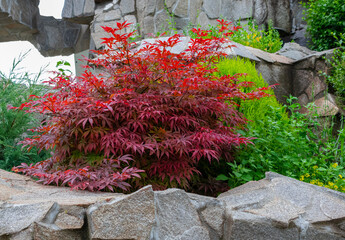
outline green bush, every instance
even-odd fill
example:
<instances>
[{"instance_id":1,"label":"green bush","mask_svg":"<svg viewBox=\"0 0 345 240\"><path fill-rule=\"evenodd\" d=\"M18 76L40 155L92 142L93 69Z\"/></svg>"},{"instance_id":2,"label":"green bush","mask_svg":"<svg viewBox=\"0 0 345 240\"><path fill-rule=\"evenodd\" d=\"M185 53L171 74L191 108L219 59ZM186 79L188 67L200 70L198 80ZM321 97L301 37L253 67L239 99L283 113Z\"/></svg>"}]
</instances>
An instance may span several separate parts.
<instances>
[{"instance_id":1,"label":"green bush","mask_svg":"<svg viewBox=\"0 0 345 240\"><path fill-rule=\"evenodd\" d=\"M268 87L268 84L264 80L262 76L258 74L255 67L255 63L250 61L250 60L237 57L237 58L228 59L224 59L217 64L217 67L220 75L233 75L237 74L246 73L246 74L238 78L240 82L241 81L253 82L254 86L245 91L251 91L257 88ZM244 115L250 122L249 124L253 126L259 123L263 119L264 119L268 112L270 112L272 107L279 110L283 118L287 120L288 116L283 107L276 99L273 89L267 92L272 96L263 98L257 100L243 101L239 103L240 107L240 110Z\"/></svg>"},{"instance_id":2,"label":"green bush","mask_svg":"<svg viewBox=\"0 0 345 240\"><path fill-rule=\"evenodd\" d=\"M333 88L336 94L342 102L345 102L345 44L344 46L345 39L345 35L341 33L339 38L336 37L337 43L339 44L339 48L338 48L334 50L334 54L333 56L328 62L331 66L331 73L328 75L326 75L326 78Z\"/></svg>"},{"instance_id":3,"label":"green bush","mask_svg":"<svg viewBox=\"0 0 345 240\"><path fill-rule=\"evenodd\" d=\"M342 179L345 173L343 163L345 156L344 142L345 136L343 128L339 131L339 136L335 137L331 134L332 128L326 127L322 129L326 129L318 134L316 128L321 126L317 120L317 116L308 116L301 114L295 111L301 106L291 103L294 98L290 98L288 107L292 114L288 120L284 119L280 113L280 109L273 109L260 123L260 127L254 127L249 125L248 131L241 131L245 135L254 137L253 142L256 145L250 145L241 148L233 163L228 163L230 170L229 175L220 175L217 179L227 180L230 187L234 187L245 183L249 181L263 179L266 171L271 171L317 185L326 187L337 190L345 191L345 183Z\"/></svg>"},{"instance_id":4,"label":"green bush","mask_svg":"<svg viewBox=\"0 0 345 240\"><path fill-rule=\"evenodd\" d=\"M311 48L315 50L321 51L333 48L337 46L333 36L339 37L340 33L344 33L345 25L345 0L310 0L302 5L307 9L304 14L308 25L307 30L310 36L311 40Z\"/></svg>"},{"instance_id":5,"label":"green bush","mask_svg":"<svg viewBox=\"0 0 345 240\"><path fill-rule=\"evenodd\" d=\"M36 84L41 74L33 77L26 73L20 73L19 64L27 54L27 53L20 56L18 60L14 60L9 74L7 76L4 72L0 71L0 169L11 170L12 166L16 166L23 162L28 163L34 163L47 158L48 152L42 152L38 153L36 149L33 149L29 152L22 150L18 143L19 141L24 139L27 136L32 136L32 133L27 130L34 127L39 124L37 117L31 114L27 114L22 111L13 111L10 106L19 107L23 102L28 101L30 95L39 95L45 90L43 86Z\"/></svg>"},{"instance_id":6,"label":"green bush","mask_svg":"<svg viewBox=\"0 0 345 240\"><path fill-rule=\"evenodd\" d=\"M264 98L253 101L243 101L238 103L241 111L250 121L246 130L239 130L239 133L247 137L253 137L253 145L242 146L235 157L234 163L227 163L229 168L228 173L219 175L218 180L226 180L231 188L253 180L259 180L265 177L265 172L272 171L307 182L337 190L345 191L344 172L343 163L345 159L345 149L344 145L345 137L345 131L342 126L337 136L332 135L334 121L329 118L330 126L321 126L321 122L317 121L318 117L313 106L309 106L311 114L307 116L296 112L301 106L295 103L296 98L287 99L289 106L282 106L276 99L271 90L272 97ZM223 59L217 66L221 74L230 75L246 72L248 75L238 79L254 82L256 87L266 87L267 85L261 76L256 73L255 65L248 60L238 58L236 59ZM287 114L287 109L291 114L289 118ZM319 129L323 129L320 133Z\"/></svg>"}]
</instances>

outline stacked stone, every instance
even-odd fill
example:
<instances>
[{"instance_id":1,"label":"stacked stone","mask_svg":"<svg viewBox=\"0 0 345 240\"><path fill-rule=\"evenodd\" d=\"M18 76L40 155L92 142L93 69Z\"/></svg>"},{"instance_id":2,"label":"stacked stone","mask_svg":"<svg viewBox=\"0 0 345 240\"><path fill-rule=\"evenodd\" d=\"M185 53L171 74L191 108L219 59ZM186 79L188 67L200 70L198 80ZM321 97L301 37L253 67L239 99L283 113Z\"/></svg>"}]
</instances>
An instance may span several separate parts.
<instances>
[{"instance_id":1,"label":"stacked stone","mask_svg":"<svg viewBox=\"0 0 345 240\"><path fill-rule=\"evenodd\" d=\"M267 24L270 18L276 28L287 34L291 34L291 26L290 1L286 0L279 1L278 5L275 0L263 0L259 1L249 0L232 1L210 0L120 0L115 0L112 2L107 2L96 4L96 14L91 29L91 36L96 48L100 48L100 42L99 37L103 35L100 27L105 25L112 26L118 21L127 21L138 25L137 27L141 36L146 37L150 34L154 34L171 31L173 26L180 32L191 26L198 26L208 29L209 25L213 26L217 24L216 20L222 17L232 21L240 20L245 23L249 19L254 18L259 25Z\"/></svg>"},{"instance_id":2,"label":"stacked stone","mask_svg":"<svg viewBox=\"0 0 345 240\"><path fill-rule=\"evenodd\" d=\"M218 240L222 239L251 240L265 240L270 239L289 240L293 239L326 240L340 240L345 238L345 194L321 187L305 183L274 173L266 173L266 178L256 182L250 182L220 195L216 198L187 193L180 189L170 189L163 191L153 191L151 186L147 186L132 194L100 193L95 193L84 191L73 191L63 187L44 186L36 183L28 177L10 173L0 170L0 239L14 240L47 239L51 240L122 239L149 240L163 240L167 239L182 240Z\"/></svg>"}]
</instances>

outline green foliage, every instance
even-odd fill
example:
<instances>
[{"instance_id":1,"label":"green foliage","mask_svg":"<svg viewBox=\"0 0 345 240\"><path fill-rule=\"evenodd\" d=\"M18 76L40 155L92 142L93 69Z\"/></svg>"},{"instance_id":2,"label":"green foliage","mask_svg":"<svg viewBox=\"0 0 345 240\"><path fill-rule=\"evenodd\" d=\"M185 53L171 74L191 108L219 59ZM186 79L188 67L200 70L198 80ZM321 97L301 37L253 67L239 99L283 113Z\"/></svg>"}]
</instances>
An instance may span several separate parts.
<instances>
[{"instance_id":1,"label":"green foliage","mask_svg":"<svg viewBox=\"0 0 345 240\"><path fill-rule=\"evenodd\" d=\"M245 90L246 92L251 91L257 88L268 87L268 84L264 80L262 76L258 74L255 67L255 63L247 59L237 58L231 59L224 59L217 64L217 66L220 75L231 75L247 73L238 78L239 81L245 81L254 83L253 87L251 87ZM254 127L254 125L260 124L262 120L266 117L267 113L271 112L272 108L278 109L283 119L287 119L288 117L286 113L281 104L277 100L272 89L267 92L272 96L259 99L256 99L248 101L243 101L239 103L240 107L240 110L244 115L250 122L249 124Z\"/></svg>"},{"instance_id":2,"label":"green foliage","mask_svg":"<svg viewBox=\"0 0 345 240\"><path fill-rule=\"evenodd\" d=\"M260 30L258 25L253 21L249 21L249 23L245 25L240 29L232 35L231 40L232 40L243 45L248 46L255 48L260 49L267 52L273 53L281 49L283 43L280 38L279 32L273 28L273 24L270 20L266 30L265 28Z\"/></svg>"},{"instance_id":3,"label":"green foliage","mask_svg":"<svg viewBox=\"0 0 345 240\"><path fill-rule=\"evenodd\" d=\"M231 169L229 175L221 175L217 178L228 181L229 186L234 187L249 181L262 179L266 171L273 171L291 177L317 185L343 191L345 190L342 178L345 173L343 166L343 162L345 157L344 142L345 136L343 127L338 132L337 138L332 135L333 126L322 126L317 119L317 114L305 115L301 114L295 111L300 108L299 104L293 103L296 98L289 98L287 107L291 112L291 116L287 119L282 116L279 109L271 108L271 112L267 114L265 118L260 121L260 127L248 125L248 132L241 132L242 134L254 137L253 144L246 147L242 147L233 163L227 163ZM311 113L313 107L309 106ZM316 129L324 129L320 132Z\"/></svg>"},{"instance_id":4,"label":"green foliage","mask_svg":"<svg viewBox=\"0 0 345 240\"><path fill-rule=\"evenodd\" d=\"M344 33L345 25L345 0L309 0L308 3L303 4L306 9L305 14L305 19L307 22L308 26L307 30L311 38L311 44L312 49L320 51L325 50L336 47L336 43L333 36L339 37L340 33Z\"/></svg>"},{"instance_id":5,"label":"green foliage","mask_svg":"<svg viewBox=\"0 0 345 240\"><path fill-rule=\"evenodd\" d=\"M37 94L37 95L42 94L45 89L37 83L40 74L34 77L20 71L19 65L28 53L26 53L18 57L18 60L14 60L12 67L8 75L1 71L0 72L0 168L7 170L11 170L12 167L24 162L29 163L41 161L47 157L48 153L43 151L38 153L36 149L32 149L30 153L22 149L17 145L19 141L24 139L25 136L32 136L32 133L28 129L40 125L38 120L35 115L25 113L21 111L14 111L8 108L12 106L17 107L23 102L28 100L30 95Z\"/></svg>"},{"instance_id":6,"label":"green foliage","mask_svg":"<svg viewBox=\"0 0 345 240\"><path fill-rule=\"evenodd\" d=\"M239 130L239 133L247 137L253 137L253 145L241 146L233 162L227 164L229 168L229 173L219 175L217 179L228 181L229 187L235 187L249 181L263 179L266 171L272 171L313 184L330 188L336 190L345 191L344 171L345 149L345 131L342 125L336 136L333 135L334 119L329 119L323 124L317 120L318 118L315 109L311 104L309 107L310 115L304 115L297 112L296 110L300 109L300 105L295 103L296 98L287 99L289 106L282 106L276 99L272 90L269 92L274 96L248 101L242 101L238 102L240 110L246 118L250 120L247 130ZM240 81L247 81L256 83L251 88L267 87L267 85L261 75L258 75L253 62L239 58L234 59L225 59L217 64L220 75L232 75L246 72L247 74L237 79ZM288 117L286 110L291 111L291 116Z\"/></svg>"},{"instance_id":7,"label":"green foliage","mask_svg":"<svg viewBox=\"0 0 345 240\"><path fill-rule=\"evenodd\" d=\"M344 34L340 34L340 38L336 37L337 43L339 44L339 48L338 48L334 50L334 54L333 56L328 62L331 66L331 72L329 75L325 75L327 80L331 85L334 89L336 94L342 102L345 102L345 47L344 43L345 41L345 36Z\"/></svg>"}]
</instances>

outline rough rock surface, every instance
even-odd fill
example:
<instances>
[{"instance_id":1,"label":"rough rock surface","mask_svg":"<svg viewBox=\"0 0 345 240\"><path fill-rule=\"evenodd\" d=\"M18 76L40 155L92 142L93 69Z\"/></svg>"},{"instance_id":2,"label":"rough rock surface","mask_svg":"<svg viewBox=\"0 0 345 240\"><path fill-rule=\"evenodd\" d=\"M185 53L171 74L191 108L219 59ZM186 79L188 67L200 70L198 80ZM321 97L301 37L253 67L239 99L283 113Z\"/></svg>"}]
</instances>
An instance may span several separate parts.
<instances>
[{"instance_id":1,"label":"rough rock surface","mask_svg":"<svg viewBox=\"0 0 345 240\"><path fill-rule=\"evenodd\" d=\"M95 1L93 0L65 0L64 5L62 12L62 18L67 20L73 22L81 24L89 24L93 19L95 12Z\"/></svg>"},{"instance_id":2,"label":"rough rock surface","mask_svg":"<svg viewBox=\"0 0 345 240\"><path fill-rule=\"evenodd\" d=\"M52 240L69 239L78 239L82 240L91 239L106 239L163 240L167 239L186 240L208 240L231 239L241 240L292 239L339 240L345 238L345 194L328 189L305 183L273 173L267 173L265 179L255 182L250 182L222 194L217 198L208 197L189 193L179 189L170 189L163 191L153 191L151 186L145 187L131 194L97 193L82 191L74 191L61 187L45 186L35 183L30 178L0 170L0 240L19 240L42 239Z\"/></svg>"},{"instance_id":3,"label":"rough rock surface","mask_svg":"<svg viewBox=\"0 0 345 240\"><path fill-rule=\"evenodd\" d=\"M305 34L305 23L302 19L303 8L299 1L291 0L282 0L278 2L274 0L176 0L115 0L111 1L95 0L65 0L62 15L63 20L52 21L40 16L38 6L40 0L0 0L0 41L29 40L45 55L54 55L76 53L89 48L93 49L101 47L97 39L104 36L98 32L99 26L113 24L119 21L126 21L134 23L133 28L137 29L140 36L146 37L150 34L156 34L166 31L170 33L174 23L177 30L181 33L187 28L199 24L204 27L217 24L216 18L224 17L230 20L246 22L249 18L254 18L260 26L272 21L275 28L288 37L303 45L306 45ZM91 33L84 34L87 27L91 27ZM42 43L42 38L49 40L47 44ZM77 28L85 30L75 32ZM75 24L70 26L66 21ZM38 41L35 37L39 32ZM52 43L62 43L55 46ZM49 28L43 27L49 24Z\"/></svg>"},{"instance_id":4,"label":"rough rock surface","mask_svg":"<svg viewBox=\"0 0 345 240\"><path fill-rule=\"evenodd\" d=\"M90 239L133 239L144 240L149 238L151 230L155 221L154 193L152 190L151 185L143 188L136 192L120 199L116 199L99 203L92 205L88 208L87 214L89 230Z\"/></svg>"},{"instance_id":5,"label":"rough rock surface","mask_svg":"<svg viewBox=\"0 0 345 240\"><path fill-rule=\"evenodd\" d=\"M254 240L275 239L345 239L345 231L341 228L345 221L345 194L302 182L273 173L267 173L266 178L257 182L250 182L220 195L218 199L225 202L226 206L227 221L225 225L225 234L231 239L256 239Z\"/></svg>"},{"instance_id":6,"label":"rough rock surface","mask_svg":"<svg viewBox=\"0 0 345 240\"><path fill-rule=\"evenodd\" d=\"M39 3L39 0L0 0L0 42L26 40L31 42L44 56L63 55L68 55L73 53L82 51L89 48L90 33L87 25L83 25L55 19L52 17L45 17L40 15L38 7ZM82 1L86 1L84 5L84 13L90 14L92 18L92 6L93 0L80 0L72 2L76 5ZM74 14L79 14L75 8ZM66 5L69 5L69 1L66 1Z\"/></svg>"}]
</instances>

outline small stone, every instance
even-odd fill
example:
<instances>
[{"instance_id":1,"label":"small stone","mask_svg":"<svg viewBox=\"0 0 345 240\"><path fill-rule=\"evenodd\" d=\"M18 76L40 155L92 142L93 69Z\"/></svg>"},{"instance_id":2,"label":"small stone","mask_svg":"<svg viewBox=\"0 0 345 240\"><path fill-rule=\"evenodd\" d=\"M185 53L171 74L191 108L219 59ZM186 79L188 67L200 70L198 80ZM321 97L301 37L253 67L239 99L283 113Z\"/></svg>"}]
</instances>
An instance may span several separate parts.
<instances>
[{"instance_id":1,"label":"small stone","mask_svg":"<svg viewBox=\"0 0 345 240\"><path fill-rule=\"evenodd\" d=\"M123 15L128 15L126 14L133 13L135 10L135 4L134 0L122 0L120 3L120 8L122 12Z\"/></svg>"},{"instance_id":2,"label":"small stone","mask_svg":"<svg viewBox=\"0 0 345 240\"><path fill-rule=\"evenodd\" d=\"M305 91L308 96L309 99L312 99L318 95L319 93L324 92L325 92L327 88L327 84L323 81L321 80L319 76L315 76L309 80L311 82Z\"/></svg>"},{"instance_id":3,"label":"small stone","mask_svg":"<svg viewBox=\"0 0 345 240\"><path fill-rule=\"evenodd\" d=\"M314 103L317 108L316 109L316 110L319 116L332 116L336 115L339 111L339 108L333 103L329 100L324 97L317 99Z\"/></svg>"},{"instance_id":4,"label":"small stone","mask_svg":"<svg viewBox=\"0 0 345 240\"><path fill-rule=\"evenodd\" d=\"M113 3L110 3L108 4L104 7L103 12L106 12L112 10L114 5Z\"/></svg>"},{"instance_id":5,"label":"small stone","mask_svg":"<svg viewBox=\"0 0 345 240\"><path fill-rule=\"evenodd\" d=\"M58 214L54 223L57 226L61 229L81 229L84 224L85 211L84 208L76 206L62 206Z\"/></svg>"},{"instance_id":6,"label":"small stone","mask_svg":"<svg viewBox=\"0 0 345 240\"><path fill-rule=\"evenodd\" d=\"M221 5L221 0L204 0L203 6L205 10L205 12L210 19L215 19L220 17Z\"/></svg>"},{"instance_id":7,"label":"small stone","mask_svg":"<svg viewBox=\"0 0 345 240\"><path fill-rule=\"evenodd\" d=\"M82 240L86 239L86 233L84 233L80 230L68 230L60 229L54 225L41 223L35 223L34 230L34 239L45 240Z\"/></svg>"},{"instance_id":8,"label":"small stone","mask_svg":"<svg viewBox=\"0 0 345 240\"><path fill-rule=\"evenodd\" d=\"M182 1L180 0L174 9L173 12L176 16L183 18L187 18L188 16L188 6L189 2L187 1Z\"/></svg>"},{"instance_id":9,"label":"small stone","mask_svg":"<svg viewBox=\"0 0 345 240\"><path fill-rule=\"evenodd\" d=\"M108 12L104 14L104 21L112 21L121 19L121 13L120 9L118 9L109 11Z\"/></svg>"}]
</instances>

